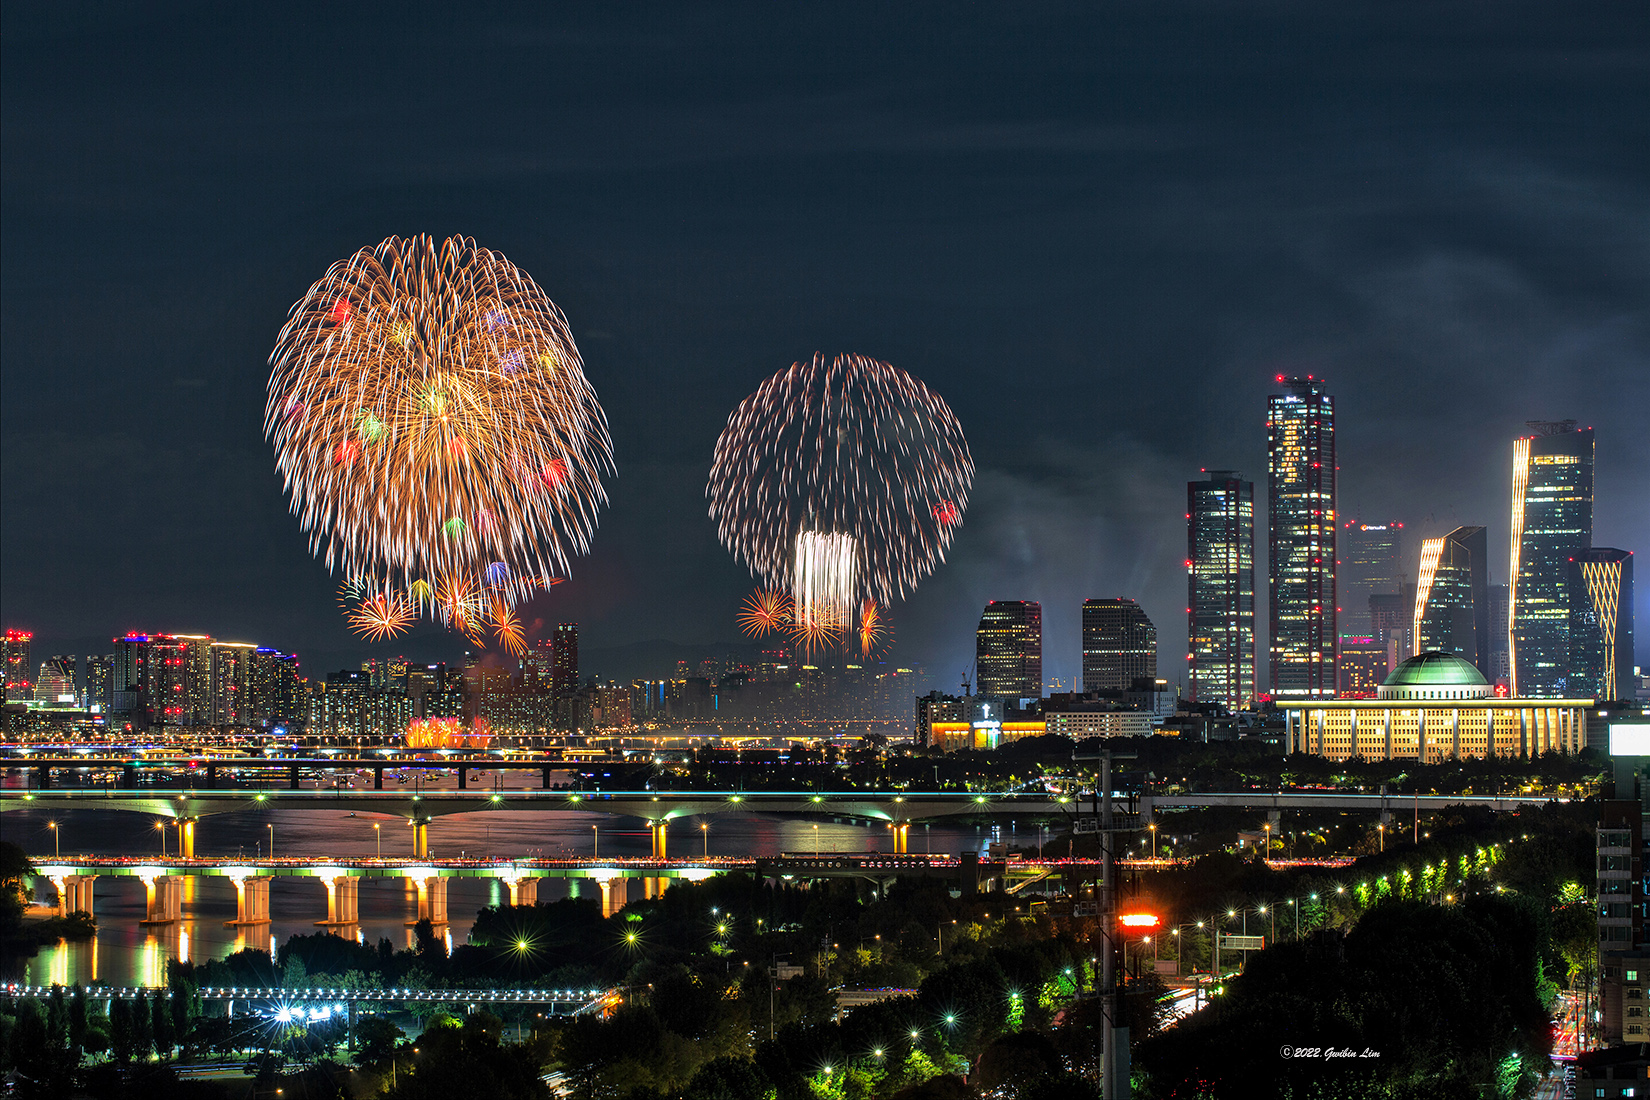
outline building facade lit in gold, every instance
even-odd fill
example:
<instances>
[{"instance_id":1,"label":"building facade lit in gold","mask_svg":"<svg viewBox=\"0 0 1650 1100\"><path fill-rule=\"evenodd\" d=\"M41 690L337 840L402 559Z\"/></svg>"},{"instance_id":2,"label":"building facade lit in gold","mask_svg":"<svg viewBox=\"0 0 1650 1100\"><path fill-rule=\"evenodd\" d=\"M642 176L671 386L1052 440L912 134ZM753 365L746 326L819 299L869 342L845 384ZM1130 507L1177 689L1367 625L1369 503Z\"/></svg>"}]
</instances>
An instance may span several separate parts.
<instances>
[{"instance_id":1,"label":"building facade lit in gold","mask_svg":"<svg viewBox=\"0 0 1650 1100\"><path fill-rule=\"evenodd\" d=\"M1309 753L1338 761L1356 757L1368 760L1414 759L1427 764L1462 758L1502 756L1529 757L1548 752L1576 753L1586 746L1586 711L1593 699L1497 699L1478 669L1455 655L1431 650L1404 661L1380 687L1377 699L1290 703L1285 706L1287 751Z\"/></svg>"}]
</instances>

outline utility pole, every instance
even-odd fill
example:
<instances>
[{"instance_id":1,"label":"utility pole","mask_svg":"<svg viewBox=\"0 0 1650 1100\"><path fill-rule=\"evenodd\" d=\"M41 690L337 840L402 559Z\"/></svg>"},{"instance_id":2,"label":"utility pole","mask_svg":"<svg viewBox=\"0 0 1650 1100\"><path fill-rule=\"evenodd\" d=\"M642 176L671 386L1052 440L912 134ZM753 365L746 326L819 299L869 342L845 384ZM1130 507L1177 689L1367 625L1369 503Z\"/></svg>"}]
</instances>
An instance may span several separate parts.
<instances>
[{"instance_id":1,"label":"utility pole","mask_svg":"<svg viewBox=\"0 0 1650 1100\"><path fill-rule=\"evenodd\" d=\"M1100 834L1102 862L1102 896L1100 908L1102 935L1102 1001L1103 1011L1102 1100L1128 1100L1130 1089L1129 1071L1126 1065L1129 1049L1128 1029L1121 1021L1121 1002L1117 984L1115 945L1117 895L1112 845L1114 822L1112 799L1112 753L1108 748L1101 755L1101 811Z\"/></svg>"}]
</instances>

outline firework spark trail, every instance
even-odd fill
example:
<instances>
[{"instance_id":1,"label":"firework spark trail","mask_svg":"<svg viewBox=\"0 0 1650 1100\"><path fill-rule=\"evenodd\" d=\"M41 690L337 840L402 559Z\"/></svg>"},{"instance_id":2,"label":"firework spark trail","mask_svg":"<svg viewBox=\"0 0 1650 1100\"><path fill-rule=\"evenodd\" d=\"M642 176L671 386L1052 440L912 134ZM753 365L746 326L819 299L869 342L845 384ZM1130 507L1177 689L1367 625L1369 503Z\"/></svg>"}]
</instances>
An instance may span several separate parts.
<instances>
[{"instance_id":1,"label":"firework spark trail","mask_svg":"<svg viewBox=\"0 0 1650 1100\"><path fill-rule=\"evenodd\" d=\"M430 587L482 585L512 606L567 572L570 557L587 551L605 495L601 477L614 471L608 427L563 315L526 272L469 239L419 237L391 238L337 263L295 304L272 352L265 425L296 514L316 554L347 577L370 578L369 592L406 591L405 601L467 629L484 617Z\"/></svg>"},{"instance_id":2,"label":"firework spark trail","mask_svg":"<svg viewBox=\"0 0 1650 1100\"><path fill-rule=\"evenodd\" d=\"M747 597L738 619L741 629L750 637L764 637L769 634L787 629L793 613L793 605L786 593L770 590L762 590Z\"/></svg>"},{"instance_id":3,"label":"firework spark trail","mask_svg":"<svg viewBox=\"0 0 1650 1100\"><path fill-rule=\"evenodd\" d=\"M828 362L820 354L771 377L733 411L717 443L706 496L722 542L768 586L792 591L795 621L806 625L811 615L832 613L839 624L864 597L885 605L906 594L943 560L966 506L974 468L960 424L944 401L908 373L873 359L847 354Z\"/></svg>"},{"instance_id":4,"label":"firework spark trail","mask_svg":"<svg viewBox=\"0 0 1650 1100\"><path fill-rule=\"evenodd\" d=\"M884 639L886 629L878 606L873 600L866 600L863 604L861 614L860 636L863 658L869 659L875 646Z\"/></svg>"}]
</instances>

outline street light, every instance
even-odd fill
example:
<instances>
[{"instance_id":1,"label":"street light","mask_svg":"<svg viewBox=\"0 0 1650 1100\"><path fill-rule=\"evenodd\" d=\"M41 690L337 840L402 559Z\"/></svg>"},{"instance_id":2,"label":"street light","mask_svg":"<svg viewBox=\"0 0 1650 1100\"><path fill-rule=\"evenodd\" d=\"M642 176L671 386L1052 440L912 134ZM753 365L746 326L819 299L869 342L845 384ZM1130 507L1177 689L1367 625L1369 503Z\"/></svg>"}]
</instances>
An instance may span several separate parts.
<instances>
[{"instance_id":1,"label":"street light","mask_svg":"<svg viewBox=\"0 0 1650 1100\"><path fill-rule=\"evenodd\" d=\"M817 823L812 825L815 836L815 851L816 859L820 856L820 845L819 826Z\"/></svg>"},{"instance_id":2,"label":"street light","mask_svg":"<svg viewBox=\"0 0 1650 1100\"><path fill-rule=\"evenodd\" d=\"M700 826L704 842L704 859L708 860L708 823L701 821Z\"/></svg>"},{"instance_id":3,"label":"street light","mask_svg":"<svg viewBox=\"0 0 1650 1100\"><path fill-rule=\"evenodd\" d=\"M375 839L377 843L377 858L382 860L382 848L381 823L373 823L372 826L375 832Z\"/></svg>"},{"instance_id":4,"label":"street light","mask_svg":"<svg viewBox=\"0 0 1650 1100\"><path fill-rule=\"evenodd\" d=\"M162 843L162 859L167 858L166 835L165 826L164 822L156 822L154 828L159 832Z\"/></svg>"},{"instance_id":5,"label":"street light","mask_svg":"<svg viewBox=\"0 0 1650 1100\"><path fill-rule=\"evenodd\" d=\"M593 834L593 859L599 859L599 824L592 824Z\"/></svg>"},{"instance_id":6,"label":"street light","mask_svg":"<svg viewBox=\"0 0 1650 1100\"><path fill-rule=\"evenodd\" d=\"M53 831L54 839L54 858L60 858L60 835L58 822L48 822L48 828Z\"/></svg>"},{"instance_id":7,"label":"street light","mask_svg":"<svg viewBox=\"0 0 1650 1100\"><path fill-rule=\"evenodd\" d=\"M1156 838L1158 825L1154 822L1149 825L1151 840L1151 857L1154 862L1157 857L1157 851Z\"/></svg>"}]
</instances>

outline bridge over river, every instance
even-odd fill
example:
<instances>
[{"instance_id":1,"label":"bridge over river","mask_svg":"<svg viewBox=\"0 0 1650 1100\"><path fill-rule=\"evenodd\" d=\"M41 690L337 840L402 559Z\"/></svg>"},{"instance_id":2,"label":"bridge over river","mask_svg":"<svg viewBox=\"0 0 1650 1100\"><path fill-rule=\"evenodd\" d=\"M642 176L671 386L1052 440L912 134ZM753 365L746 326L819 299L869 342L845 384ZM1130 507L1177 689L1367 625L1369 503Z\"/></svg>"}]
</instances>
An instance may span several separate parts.
<instances>
[{"instance_id":1,"label":"bridge over river","mask_svg":"<svg viewBox=\"0 0 1650 1100\"><path fill-rule=\"evenodd\" d=\"M325 889L326 916L316 925L344 930L360 922L359 895L362 881L385 878L413 883L418 904L407 923L427 919L438 925L447 923L447 886L453 878L498 879L508 890L510 905L535 905L544 880L560 880L575 898L588 887L599 889L604 917L616 913L628 900L631 880L641 880L644 898L660 896L674 881L698 881L722 872L741 871L776 880L856 879L884 886L901 877L943 878L967 893L1000 885L1011 891L1056 875L1068 891L1099 876L1101 864L1095 859L983 860L976 855L850 854L791 854L762 858L439 860L363 859L144 859L80 856L42 861L34 873L56 887L60 915L93 911L93 892L97 878L137 878L146 885L146 923L158 925L180 921L185 878L226 878L236 886L237 912L233 925L255 926L270 922L270 886L276 878L315 880Z\"/></svg>"}]
</instances>

